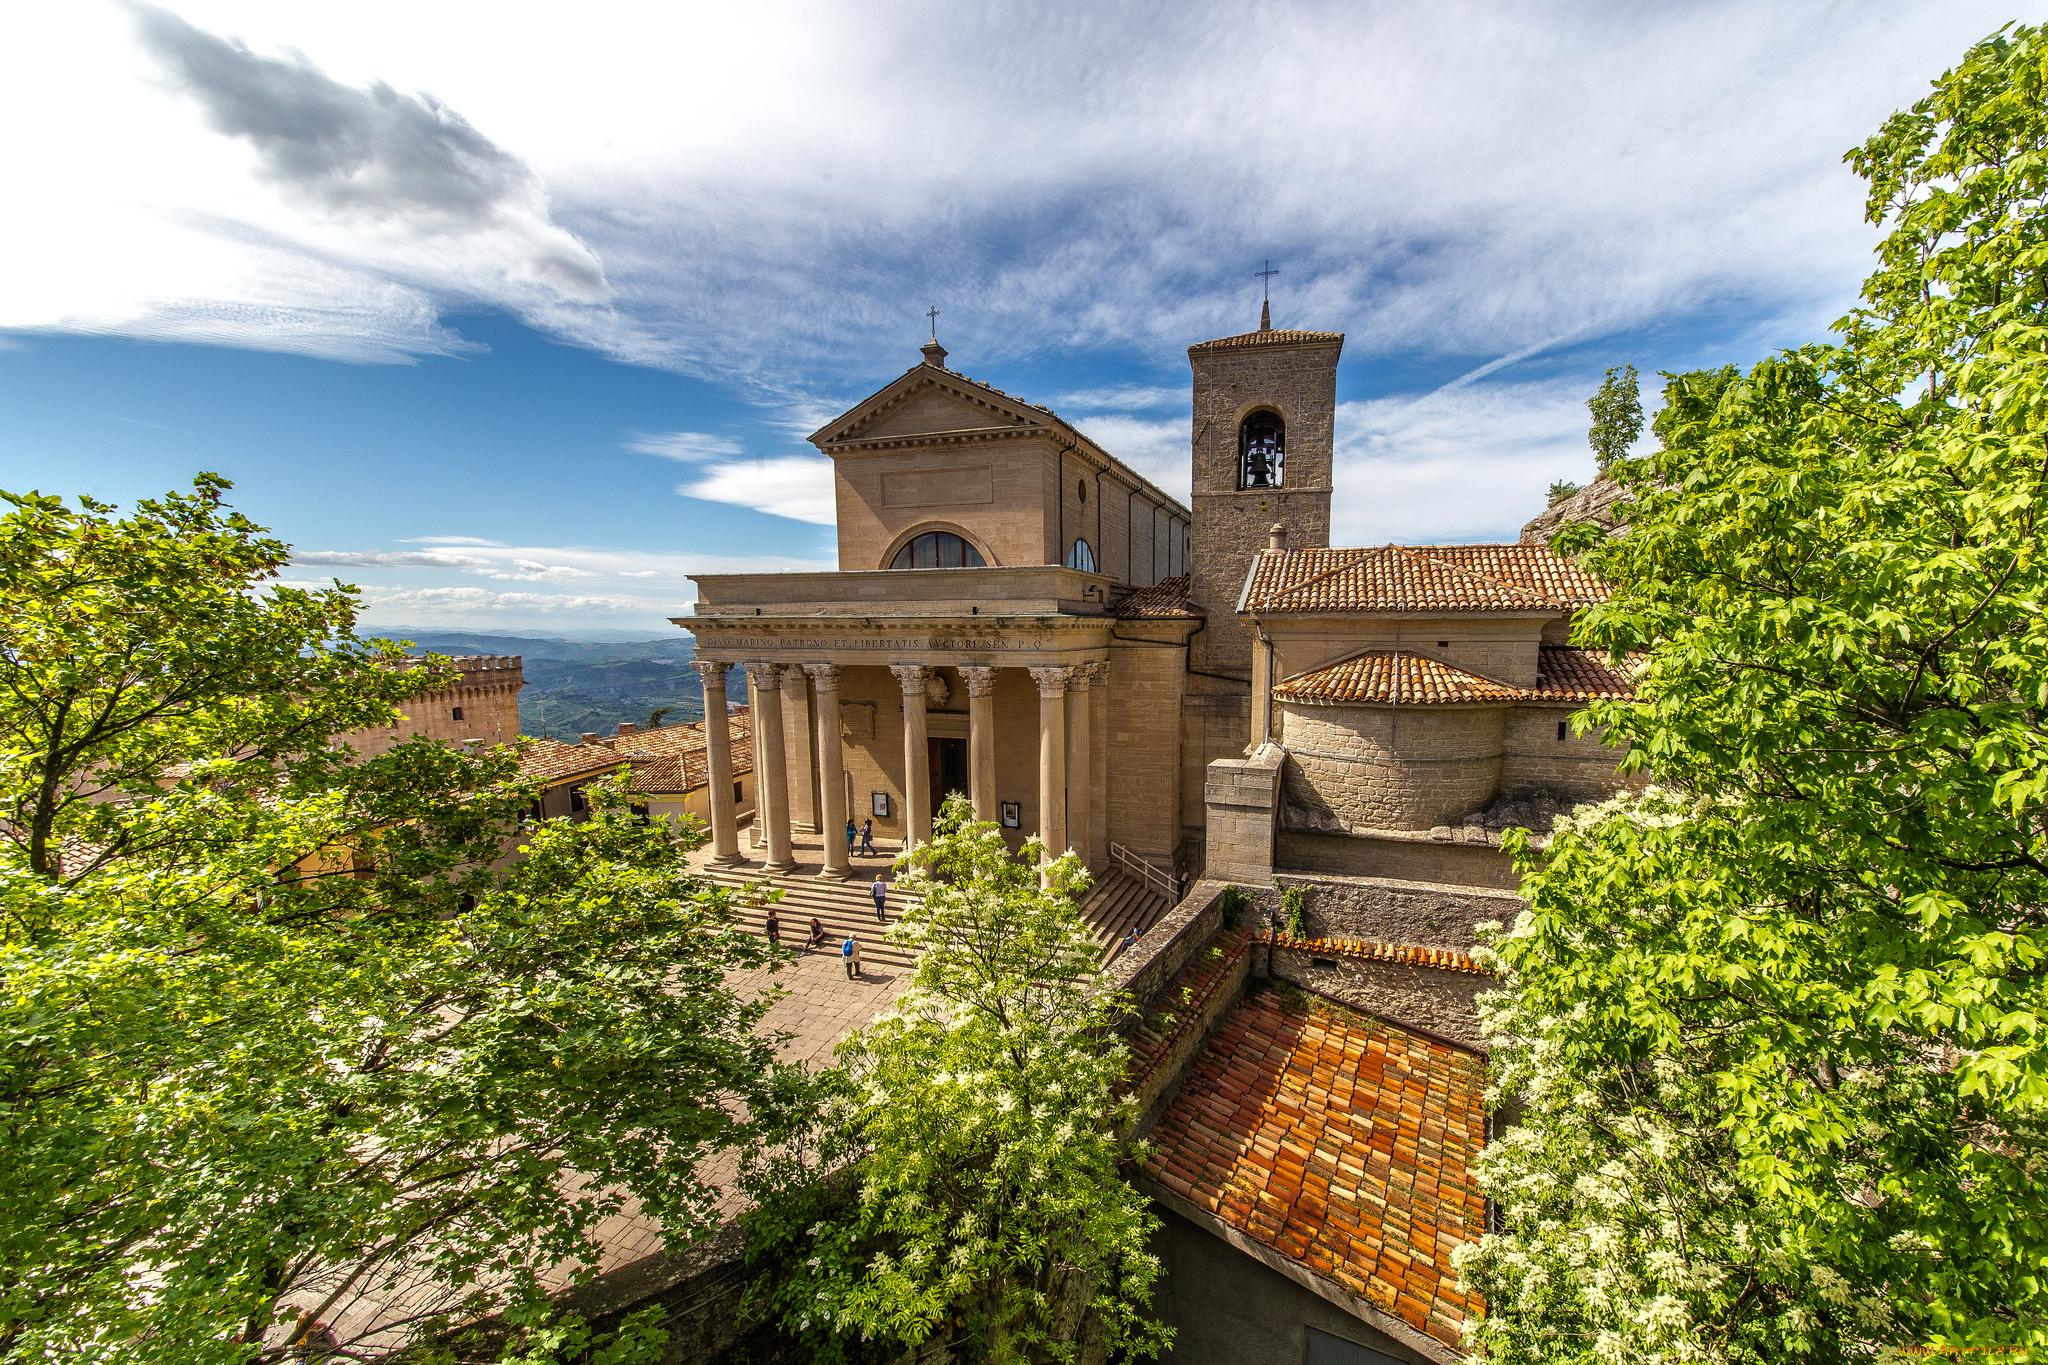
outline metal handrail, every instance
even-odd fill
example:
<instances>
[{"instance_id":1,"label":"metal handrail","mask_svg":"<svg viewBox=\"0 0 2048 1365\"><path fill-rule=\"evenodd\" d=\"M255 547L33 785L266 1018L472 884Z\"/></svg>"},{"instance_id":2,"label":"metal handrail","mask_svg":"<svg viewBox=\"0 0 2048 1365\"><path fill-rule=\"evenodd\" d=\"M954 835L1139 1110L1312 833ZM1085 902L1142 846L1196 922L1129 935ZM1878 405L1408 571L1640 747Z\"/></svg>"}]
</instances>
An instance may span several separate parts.
<instances>
[{"instance_id":1,"label":"metal handrail","mask_svg":"<svg viewBox=\"0 0 2048 1365\"><path fill-rule=\"evenodd\" d=\"M1171 874L1112 840L1108 844L1111 857L1150 886L1154 887L1171 902L1176 902L1179 897L1177 881Z\"/></svg>"}]
</instances>

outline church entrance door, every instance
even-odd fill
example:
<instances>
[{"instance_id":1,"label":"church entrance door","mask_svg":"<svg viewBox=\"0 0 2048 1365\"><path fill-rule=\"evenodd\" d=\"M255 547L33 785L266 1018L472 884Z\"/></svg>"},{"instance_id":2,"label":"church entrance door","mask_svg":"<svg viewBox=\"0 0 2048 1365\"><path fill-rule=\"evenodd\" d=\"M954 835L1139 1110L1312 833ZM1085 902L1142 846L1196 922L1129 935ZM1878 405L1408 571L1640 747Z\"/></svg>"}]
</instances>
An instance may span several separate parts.
<instances>
[{"instance_id":1,"label":"church entrance door","mask_svg":"<svg viewBox=\"0 0 2048 1365\"><path fill-rule=\"evenodd\" d=\"M964 794L970 792L969 755L969 740L958 738L931 738L928 742L931 801L930 809L935 819L948 793L958 791Z\"/></svg>"}]
</instances>

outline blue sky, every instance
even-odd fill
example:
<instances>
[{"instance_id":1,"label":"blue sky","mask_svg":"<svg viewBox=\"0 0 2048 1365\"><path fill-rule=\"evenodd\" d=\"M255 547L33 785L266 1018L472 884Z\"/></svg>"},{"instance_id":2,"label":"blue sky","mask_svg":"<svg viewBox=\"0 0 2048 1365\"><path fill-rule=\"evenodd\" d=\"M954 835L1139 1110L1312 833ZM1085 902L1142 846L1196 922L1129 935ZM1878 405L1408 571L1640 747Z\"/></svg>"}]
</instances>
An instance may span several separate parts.
<instances>
[{"instance_id":1,"label":"blue sky","mask_svg":"<svg viewBox=\"0 0 2048 1365\"><path fill-rule=\"evenodd\" d=\"M929 303L957 368L1056 409L1173 492L1186 490L1187 344L1256 324L1259 262L1273 258L1275 325L1344 330L1335 537L1340 544L1512 538L1553 478L1588 476L1582 401L1607 365L1668 369L1737 361L1816 338L1852 303L1874 237L1841 154L2014 10L1972 3L1038 5L547 5L200 0L159 8L81 0L0 18L0 118L37 132L0 148L15 205L0 230L11 268L0 280L0 484L132 501L211 468L236 480L238 504L296 545L302 572L362 584L370 623L532 631L661 628L690 601L689 572L826 565L832 558L828 474L803 435L914 362Z\"/></svg>"}]
</instances>

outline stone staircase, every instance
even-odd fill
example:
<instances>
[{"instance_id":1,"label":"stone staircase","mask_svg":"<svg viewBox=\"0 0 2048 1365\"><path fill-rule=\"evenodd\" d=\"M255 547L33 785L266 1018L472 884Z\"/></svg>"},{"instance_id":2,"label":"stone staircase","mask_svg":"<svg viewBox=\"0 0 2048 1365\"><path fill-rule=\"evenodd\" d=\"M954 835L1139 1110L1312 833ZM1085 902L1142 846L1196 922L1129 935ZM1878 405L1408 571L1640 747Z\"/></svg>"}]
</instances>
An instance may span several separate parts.
<instances>
[{"instance_id":1,"label":"stone staircase","mask_svg":"<svg viewBox=\"0 0 2048 1365\"><path fill-rule=\"evenodd\" d=\"M913 957L885 940L888 925L877 924L869 891L873 870L845 883L818 878L813 867L778 876L766 873L757 864L730 869L703 865L694 870L707 880L738 890L762 882L785 893L775 907L782 923L781 940L786 949L799 949L804 945L812 916L819 918L828 938L821 951L836 957L849 930L859 939L864 963L870 967L910 967ZM899 918L907 900L915 899L898 890L891 880L887 916L890 926ZM742 925L760 933L767 909L742 909Z\"/></svg>"},{"instance_id":2,"label":"stone staircase","mask_svg":"<svg viewBox=\"0 0 2048 1365\"><path fill-rule=\"evenodd\" d=\"M1077 908L1105 950L1106 962L1133 930L1142 935L1171 908L1169 900L1145 882L1112 864L1098 873L1093 887Z\"/></svg>"}]
</instances>

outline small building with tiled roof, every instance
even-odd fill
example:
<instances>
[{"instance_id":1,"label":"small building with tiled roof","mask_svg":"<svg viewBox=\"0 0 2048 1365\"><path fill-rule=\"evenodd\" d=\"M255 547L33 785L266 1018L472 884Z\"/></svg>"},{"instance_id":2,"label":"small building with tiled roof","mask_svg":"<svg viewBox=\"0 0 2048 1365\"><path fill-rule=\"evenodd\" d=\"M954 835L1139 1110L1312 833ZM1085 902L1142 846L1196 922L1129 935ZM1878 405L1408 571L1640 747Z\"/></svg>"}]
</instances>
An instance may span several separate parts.
<instances>
[{"instance_id":1,"label":"small building with tiled roof","mask_svg":"<svg viewBox=\"0 0 2048 1365\"><path fill-rule=\"evenodd\" d=\"M521 774L545 784L534 813L543 817L582 818L588 811L584 790L592 783L629 768L629 788L636 806L645 805L647 815L677 823L686 815L708 825L710 813L707 739L703 720L649 728L623 723L612 737L587 736L576 745L549 738L529 739L521 751ZM728 712L728 728L734 742L732 761L733 800L737 814L751 816L754 806L754 771L750 711L744 706Z\"/></svg>"}]
</instances>

